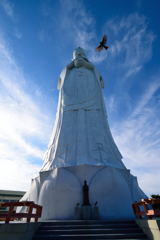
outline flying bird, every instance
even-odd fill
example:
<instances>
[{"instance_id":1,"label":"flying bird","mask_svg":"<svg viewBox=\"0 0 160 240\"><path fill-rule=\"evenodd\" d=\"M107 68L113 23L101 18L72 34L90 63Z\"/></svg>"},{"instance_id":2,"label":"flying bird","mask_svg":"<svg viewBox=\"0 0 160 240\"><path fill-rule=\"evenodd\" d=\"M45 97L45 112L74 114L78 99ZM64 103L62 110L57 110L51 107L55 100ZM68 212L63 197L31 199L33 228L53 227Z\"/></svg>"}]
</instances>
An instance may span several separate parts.
<instances>
[{"instance_id":1,"label":"flying bird","mask_svg":"<svg viewBox=\"0 0 160 240\"><path fill-rule=\"evenodd\" d=\"M104 35L101 42L100 41L98 48L97 46L96 51L101 51L103 48L107 50L109 47L105 45L107 41L107 35Z\"/></svg>"}]
</instances>

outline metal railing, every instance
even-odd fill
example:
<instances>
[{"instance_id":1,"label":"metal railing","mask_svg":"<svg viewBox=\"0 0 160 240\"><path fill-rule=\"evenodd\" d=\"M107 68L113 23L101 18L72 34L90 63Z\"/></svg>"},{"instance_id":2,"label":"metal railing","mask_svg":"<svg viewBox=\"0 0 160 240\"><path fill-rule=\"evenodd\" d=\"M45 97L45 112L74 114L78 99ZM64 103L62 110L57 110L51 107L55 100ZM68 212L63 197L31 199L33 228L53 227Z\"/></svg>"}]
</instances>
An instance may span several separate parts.
<instances>
[{"instance_id":1,"label":"metal railing","mask_svg":"<svg viewBox=\"0 0 160 240\"><path fill-rule=\"evenodd\" d=\"M146 219L152 219L158 217L160 217L160 199L155 199L151 198L153 199L143 199L139 202L136 202L132 204L132 206L134 213L137 218L141 219L145 218Z\"/></svg>"},{"instance_id":2,"label":"metal railing","mask_svg":"<svg viewBox=\"0 0 160 240\"><path fill-rule=\"evenodd\" d=\"M42 210L42 206L36 204L32 201L23 201L19 202L10 202L0 203L0 207L4 207L8 209L4 212L0 212L0 219L5 221L5 223L9 223L11 221L20 219L25 218L26 218L28 223L29 222L31 221L31 218L35 218L34 219L36 223L41 216ZM24 212L16 212L17 208L17 207L21 207L25 208L21 210ZM25 213L24 211L25 209Z\"/></svg>"}]
</instances>

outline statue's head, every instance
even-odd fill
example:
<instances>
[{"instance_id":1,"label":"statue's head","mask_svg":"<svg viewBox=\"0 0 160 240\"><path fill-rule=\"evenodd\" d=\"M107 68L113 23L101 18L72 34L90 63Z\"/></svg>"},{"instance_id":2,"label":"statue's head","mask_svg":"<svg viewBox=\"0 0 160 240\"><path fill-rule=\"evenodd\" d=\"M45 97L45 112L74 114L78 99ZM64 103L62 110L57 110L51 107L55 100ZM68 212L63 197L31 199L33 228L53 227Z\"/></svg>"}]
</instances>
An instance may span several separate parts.
<instances>
[{"instance_id":1,"label":"statue's head","mask_svg":"<svg viewBox=\"0 0 160 240\"><path fill-rule=\"evenodd\" d=\"M73 53L73 60L74 60L79 57L86 59L88 62L88 60L85 53L84 49L80 47L79 47L75 49Z\"/></svg>"}]
</instances>

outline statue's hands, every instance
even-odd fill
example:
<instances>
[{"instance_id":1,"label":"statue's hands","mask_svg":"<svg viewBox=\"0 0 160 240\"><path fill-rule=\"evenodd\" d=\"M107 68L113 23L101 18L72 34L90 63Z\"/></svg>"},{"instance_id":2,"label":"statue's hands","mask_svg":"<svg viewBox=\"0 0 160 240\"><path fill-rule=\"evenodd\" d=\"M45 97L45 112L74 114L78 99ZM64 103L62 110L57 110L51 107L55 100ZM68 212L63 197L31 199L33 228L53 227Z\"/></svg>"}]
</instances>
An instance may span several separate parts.
<instances>
[{"instance_id":1,"label":"statue's hands","mask_svg":"<svg viewBox=\"0 0 160 240\"><path fill-rule=\"evenodd\" d=\"M80 67L84 66L84 65L86 61L82 58L76 58L74 61L74 63L75 67L79 68Z\"/></svg>"},{"instance_id":2,"label":"statue's hands","mask_svg":"<svg viewBox=\"0 0 160 240\"><path fill-rule=\"evenodd\" d=\"M79 58L81 57L77 58L73 61L74 67L78 68L82 67L86 68L90 70L93 70L94 68L93 64L87 61L83 58Z\"/></svg>"}]
</instances>

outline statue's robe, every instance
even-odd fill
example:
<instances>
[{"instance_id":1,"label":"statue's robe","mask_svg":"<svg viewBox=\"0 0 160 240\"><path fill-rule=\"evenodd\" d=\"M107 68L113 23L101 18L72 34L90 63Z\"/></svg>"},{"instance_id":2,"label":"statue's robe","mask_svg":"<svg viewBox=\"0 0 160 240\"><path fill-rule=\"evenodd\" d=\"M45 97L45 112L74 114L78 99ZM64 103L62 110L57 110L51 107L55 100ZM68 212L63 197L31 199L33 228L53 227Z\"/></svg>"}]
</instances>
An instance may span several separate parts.
<instances>
[{"instance_id":1,"label":"statue's robe","mask_svg":"<svg viewBox=\"0 0 160 240\"><path fill-rule=\"evenodd\" d=\"M83 60L83 67L78 67L78 61L75 57L72 63L67 66L62 72L58 83L59 95L59 100L55 124L49 145L44 158L44 164L38 176L32 180L31 188L22 199L22 201L32 201L43 206L42 219L63 219L76 219L74 208L78 203L82 204L82 188L85 178L89 187L89 196L87 188L86 194L89 198L91 206L98 201L99 213L100 219L126 219L134 219L132 207L132 203L146 197L142 190L138 186L137 180L123 164L121 155L115 144L109 129L105 107L102 93L103 81L101 76L94 66L86 59L84 54L82 54ZM82 49L76 50L83 53ZM74 55L78 58L78 53Z\"/></svg>"},{"instance_id":2,"label":"statue's robe","mask_svg":"<svg viewBox=\"0 0 160 240\"><path fill-rule=\"evenodd\" d=\"M44 158L44 164L41 171L48 170L57 167L62 167L86 164L101 166L111 166L121 168L126 168L121 160L122 157L115 144L109 129L102 93L103 81L101 76L94 66L92 69L84 67L78 68L74 67L71 69L65 68L62 72L58 83L59 95L59 100L56 120L49 146Z\"/></svg>"}]
</instances>

